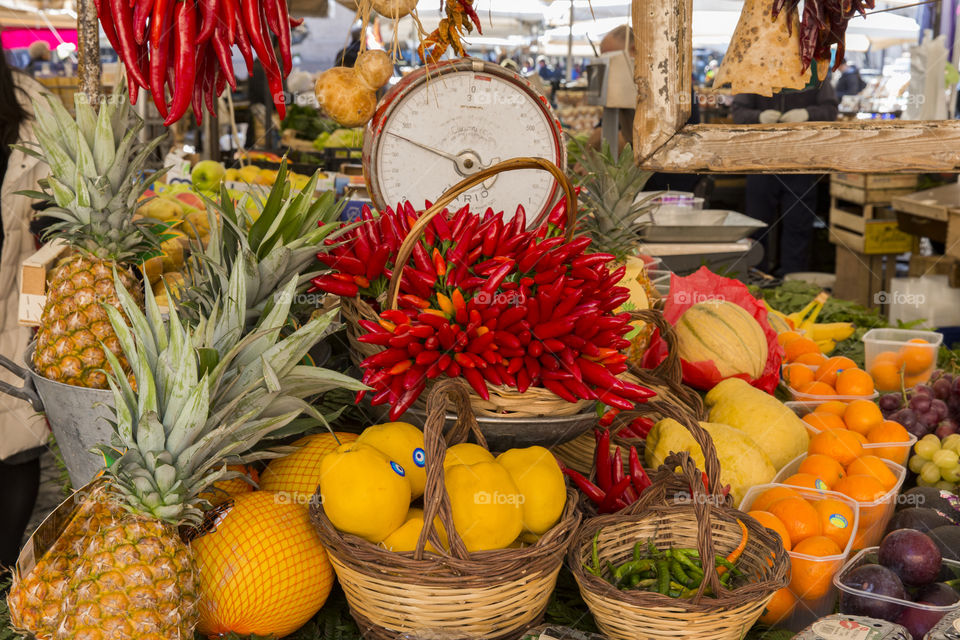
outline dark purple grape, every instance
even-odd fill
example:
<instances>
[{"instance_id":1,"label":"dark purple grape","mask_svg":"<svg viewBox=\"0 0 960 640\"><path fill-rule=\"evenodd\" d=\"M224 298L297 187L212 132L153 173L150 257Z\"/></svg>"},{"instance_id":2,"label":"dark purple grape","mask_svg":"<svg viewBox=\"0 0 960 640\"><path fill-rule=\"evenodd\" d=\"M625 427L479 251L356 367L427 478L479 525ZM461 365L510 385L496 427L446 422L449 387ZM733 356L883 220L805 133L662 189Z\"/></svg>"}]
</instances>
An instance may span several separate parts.
<instances>
[{"instance_id":1,"label":"dark purple grape","mask_svg":"<svg viewBox=\"0 0 960 640\"><path fill-rule=\"evenodd\" d=\"M941 421L938 425L934 432L941 440L947 437L960 431L960 425L954 418L948 418Z\"/></svg>"},{"instance_id":2,"label":"dark purple grape","mask_svg":"<svg viewBox=\"0 0 960 640\"><path fill-rule=\"evenodd\" d=\"M910 607L906 607L896 622L906 628L915 640L920 640L936 625L945 614L943 611L930 611L922 609ZM927 602L918 602L918 604L927 605L932 604Z\"/></svg>"},{"instance_id":3,"label":"dark purple grape","mask_svg":"<svg viewBox=\"0 0 960 640\"><path fill-rule=\"evenodd\" d=\"M933 382L941 378L945 373L943 369L938 368L931 373L930 382Z\"/></svg>"},{"instance_id":4,"label":"dark purple grape","mask_svg":"<svg viewBox=\"0 0 960 640\"><path fill-rule=\"evenodd\" d=\"M944 377L934 382L932 386L936 398L945 401L950 397L952 389L951 381L946 380Z\"/></svg>"},{"instance_id":5,"label":"dark purple grape","mask_svg":"<svg viewBox=\"0 0 960 640\"><path fill-rule=\"evenodd\" d=\"M915 601L923 601L938 606L948 606L953 604L960 600L960 594L946 583L938 582L920 588L915 598Z\"/></svg>"},{"instance_id":6,"label":"dark purple grape","mask_svg":"<svg viewBox=\"0 0 960 640\"><path fill-rule=\"evenodd\" d=\"M937 422L944 419L948 416L949 410L947 404L942 400L938 399L934 399L931 403L931 408L930 410L935 412L938 416Z\"/></svg>"},{"instance_id":7,"label":"dark purple grape","mask_svg":"<svg viewBox=\"0 0 960 640\"><path fill-rule=\"evenodd\" d=\"M917 414L912 410L908 408L904 408L890 415L888 419L897 422L909 430L917 421Z\"/></svg>"},{"instance_id":8,"label":"dark purple grape","mask_svg":"<svg viewBox=\"0 0 960 640\"><path fill-rule=\"evenodd\" d=\"M928 584L936 580L940 572L942 557L938 547L928 535L914 529L899 529L886 535L881 542L878 553L878 559L880 564L894 571L904 584L915 586Z\"/></svg>"},{"instance_id":9,"label":"dark purple grape","mask_svg":"<svg viewBox=\"0 0 960 640\"><path fill-rule=\"evenodd\" d=\"M900 394L893 393L889 393L879 397L878 404L882 412L894 412L902 406L902 398Z\"/></svg>"},{"instance_id":10,"label":"dark purple grape","mask_svg":"<svg viewBox=\"0 0 960 640\"><path fill-rule=\"evenodd\" d=\"M873 594L882 595L903 600L906 599L906 593L899 577L891 570L879 565L869 564L852 569L843 579L842 583L849 587ZM842 590L840 597L840 612L850 614L895 621L900 616L903 606L874 598L852 594Z\"/></svg>"},{"instance_id":11,"label":"dark purple grape","mask_svg":"<svg viewBox=\"0 0 960 640\"><path fill-rule=\"evenodd\" d=\"M928 396L932 398L934 395L933 389L928 385L924 384L920 384L913 387L912 393L916 396L917 395L924 395Z\"/></svg>"},{"instance_id":12,"label":"dark purple grape","mask_svg":"<svg viewBox=\"0 0 960 640\"><path fill-rule=\"evenodd\" d=\"M953 374L944 372L941 378L947 381L952 385L954 382L954 378Z\"/></svg>"},{"instance_id":13,"label":"dark purple grape","mask_svg":"<svg viewBox=\"0 0 960 640\"><path fill-rule=\"evenodd\" d=\"M917 415L917 420L928 428L928 432L933 430L940 421L939 413L932 409Z\"/></svg>"},{"instance_id":14,"label":"dark purple grape","mask_svg":"<svg viewBox=\"0 0 960 640\"><path fill-rule=\"evenodd\" d=\"M931 407L932 399L930 396L922 395L916 395L911 398L909 402L909 408L920 414L928 411Z\"/></svg>"},{"instance_id":15,"label":"dark purple grape","mask_svg":"<svg viewBox=\"0 0 960 640\"><path fill-rule=\"evenodd\" d=\"M951 395L947 402L948 408L952 414L960 411L960 395Z\"/></svg>"},{"instance_id":16,"label":"dark purple grape","mask_svg":"<svg viewBox=\"0 0 960 640\"><path fill-rule=\"evenodd\" d=\"M954 396L960 396L960 377L958 377L954 379L952 392Z\"/></svg>"}]
</instances>

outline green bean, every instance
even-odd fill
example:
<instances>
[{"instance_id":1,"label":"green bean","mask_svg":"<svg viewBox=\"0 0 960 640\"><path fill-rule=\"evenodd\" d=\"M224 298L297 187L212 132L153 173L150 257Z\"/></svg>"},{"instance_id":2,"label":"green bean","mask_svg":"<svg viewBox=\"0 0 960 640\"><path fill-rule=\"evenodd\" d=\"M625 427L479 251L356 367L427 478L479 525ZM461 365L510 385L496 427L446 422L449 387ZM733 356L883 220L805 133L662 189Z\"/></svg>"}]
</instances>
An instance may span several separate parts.
<instances>
[{"instance_id":1,"label":"green bean","mask_svg":"<svg viewBox=\"0 0 960 640\"><path fill-rule=\"evenodd\" d=\"M675 553L674 556L679 563L685 567L687 571L692 577L694 573L698 574L702 580L704 573L701 567L696 564L690 557L682 553Z\"/></svg>"},{"instance_id":2,"label":"green bean","mask_svg":"<svg viewBox=\"0 0 960 640\"><path fill-rule=\"evenodd\" d=\"M661 551L655 546L652 540L647 541L648 554L651 558L658 559L662 559L663 555Z\"/></svg>"},{"instance_id":3,"label":"green bean","mask_svg":"<svg viewBox=\"0 0 960 640\"><path fill-rule=\"evenodd\" d=\"M667 595L669 591L670 579L670 571L668 562L665 560L656 560L657 578L657 592L664 595Z\"/></svg>"},{"instance_id":4,"label":"green bean","mask_svg":"<svg viewBox=\"0 0 960 640\"><path fill-rule=\"evenodd\" d=\"M682 565L676 560L672 560L670 563L670 569L673 576L679 582L689 587L692 579L683 569Z\"/></svg>"},{"instance_id":5,"label":"green bean","mask_svg":"<svg viewBox=\"0 0 960 640\"><path fill-rule=\"evenodd\" d=\"M598 547L598 543L600 534L600 530L598 529L593 538L592 545L592 573L599 577L600 575L600 568Z\"/></svg>"},{"instance_id":6,"label":"green bean","mask_svg":"<svg viewBox=\"0 0 960 640\"><path fill-rule=\"evenodd\" d=\"M642 546L641 541L638 540L635 544L633 548L633 560L636 561L641 559L642 555Z\"/></svg>"},{"instance_id":7,"label":"green bean","mask_svg":"<svg viewBox=\"0 0 960 640\"><path fill-rule=\"evenodd\" d=\"M654 566L653 561L646 559L629 561L617 567L614 573L614 579L619 582L633 574L649 570Z\"/></svg>"}]
</instances>

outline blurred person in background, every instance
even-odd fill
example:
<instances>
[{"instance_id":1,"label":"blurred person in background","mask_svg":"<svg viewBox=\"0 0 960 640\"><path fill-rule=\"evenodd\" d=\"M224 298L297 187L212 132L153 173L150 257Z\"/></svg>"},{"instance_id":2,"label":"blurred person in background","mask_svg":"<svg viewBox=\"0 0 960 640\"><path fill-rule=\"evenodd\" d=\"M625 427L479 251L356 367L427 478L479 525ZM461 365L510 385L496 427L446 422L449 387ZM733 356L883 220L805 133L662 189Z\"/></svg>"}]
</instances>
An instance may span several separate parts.
<instances>
[{"instance_id":1,"label":"blurred person in background","mask_svg":"<svg viewBox=\"0 0 960 640\"><path fill-rule=\"evenodd\" d=\"M351 40L349 44L344 48L338 51L334 59L334 66L353 67L360 52L361 40L361 36L363 32L362 24L359 21L352 26L350 34Z\"/></svg>"},{"instance_id":2,"label":"blurred person in background","mask_svg":"<svg viewBox=\"0 0 960 640\"><path fill-rule=\"evenodd\" d=\"M33 100L42 101L43 87L25 73L10 70L4 56L0 56L0 186L0 232L0 354L23 366L22 358L31 337L31 330L18 324L18 302L20 263L35 252L36 245L29 228L32 211L31 199L16 194L22 190L38 190L37 181L47 175L47 165L10 145L37 142L33 132ZM46 421L26 402L0 393L0 487L0 510L5 522L0 528L0 566L9 567L14 564L37 497L40 477L39 457L48 439ZM0 379L17 386L19 380L3 369Z\"/></svg>"},{"instance_id":3,"label":"blurred person in background","mask_svg":"<svg viewBox=\"0 0 960 640\"><path fill-rule=\"evenodd\" d=\"M862 78L858 68L843 61L838 70L839 76L836 82L835 88L836 98L841 101L845 95L857 95L866 87L866 83Z\"/></svg>"},{"instance_id":4,"label":"blurred person in background","mask_svg":"<svg viewBox=\"0 0 960 640\"><path fill-rule=\"evenodd\" d=\"M28 47L28 53L30 57L30 61L25 69L27 73L35 77L60 75L64 72L62 63L52 60L52 53L49 44L45 41L37 40Z\"/></svg>"},{"instance_id":5,"label":"blurred person in background","mask_svg":"<svg viewBox=\"0 0 960 640\"><path fill-rule=\"evenodd\" d=\"M764 257L759 269L780 276L809 269L811 247L817 199L817 176L806 174L755 174L746 177L746 214L769 225L758 234L764 248ZM831 83L824 81L819 88L775 94L769 98L753 94L739 94L734 97L731 112L735 124L799 123L809 121L836 121L838 114L838 101ZM779 250L779 267L775 269L771 257L772 239L776 232Z\"/></svg>"}]
</instances>

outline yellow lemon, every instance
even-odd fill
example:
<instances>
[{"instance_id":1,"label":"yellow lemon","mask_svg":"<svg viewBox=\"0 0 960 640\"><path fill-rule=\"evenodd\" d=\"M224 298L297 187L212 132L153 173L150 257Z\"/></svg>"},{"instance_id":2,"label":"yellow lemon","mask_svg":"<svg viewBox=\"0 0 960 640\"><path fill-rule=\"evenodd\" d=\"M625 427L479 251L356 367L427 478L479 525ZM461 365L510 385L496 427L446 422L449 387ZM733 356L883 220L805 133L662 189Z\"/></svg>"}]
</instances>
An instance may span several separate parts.
<instances>
[{"instance_id":1,"label":"yellow lemon","mask_svg":"<svg viewBox=\"0 0 960 640\"><path fill-rule=\"evenodd\" d=\"M388 422L366 428L360 435L357 441L375 448L392 460L398 462L406 470L411 486L412 498L416 499L423 494L426 480L425 466L424 437L422 431L413 425L403 422Z\"/></svg>"},{"instance_id":2,"label":"yellow lemon","mask_svg":"<svg viewBox=\"0 0 960 640\"><path fill-rule=\"evenodd\" d=\"M320 467L320 490L323 507L332 524L340 531L357 535L375 543L381 541L403 524L408 510L411 497L410 483L402 466L371 446L355 442L340 446L322 459Z\"/></svg>"},{"instance_id":3,"label":"yellow lemon","mask_svg":"<svg viewBox=\"0 0 960 640\"><path fill-rule=\"evenodd\" d=\"M357 438L356 434L339 432L333 433L328 432L308 435L295 441L292 446L299 447L294 453L270 461L261 475L259 484L262 490L275 491L286 494L299 503L307 504L316 491L321 477L320 464L325 456L343 444L354 442Z\"/></svg>"},{"instance_id":4,"label":"yellow lemon","mask_svg":"<svg viewBox=\"0 0 960 640\"><path fill-rule=\"evenodd\" d=\"M469 465L481 462L494 462L495 458L488 450L479 445L472 443L461 443L450 447L446 451L444 462L444 470L454 465L459 464Z\"/></svg>"},{"instance_id":5,"label":"yellow lemon","mask_svg":"<svg viewBox=\"0 0 960 640\"><path fill-rule=\"evenodd\" d=\"M424 510L419 508L411 508L408 512L404 524L384 539L380 544L389 551L400 552L414 551L422 529L424 525ZM435 525L442 544L445 548L449 548L446 532L438 517L435 517ZM432 552L438 552L432 543L427 542L425 549Z\"/></svg>"},{"instance_id":6,"label":"yellow lemon","mask_svg":"<svg viewBox=\"0 0 960 640\"><path fill-rule=\"evenodd\" d=\"M558 522L565 506L567 494L563 474L553 454L542 446L532 446L527 448L509 450L499 455L496 461L506 469L523 497L522 506L524 530L536 534L543 534Z\"/></svg>"},{"instance_id":7,"label":"yellow lemon","mask_svg":"<svg viewBox=\"0 0 960 640\"><path fill-rule=\"evenodd\" d=\"M455 527L468 550L475 551L505 548L518 537L522 529L523 518L521 504L523 499L505 467L494 462L481 462L471 465L455 465L448 468L445 473L446 488L450 498Z\"/></svg>"}]
</instances>

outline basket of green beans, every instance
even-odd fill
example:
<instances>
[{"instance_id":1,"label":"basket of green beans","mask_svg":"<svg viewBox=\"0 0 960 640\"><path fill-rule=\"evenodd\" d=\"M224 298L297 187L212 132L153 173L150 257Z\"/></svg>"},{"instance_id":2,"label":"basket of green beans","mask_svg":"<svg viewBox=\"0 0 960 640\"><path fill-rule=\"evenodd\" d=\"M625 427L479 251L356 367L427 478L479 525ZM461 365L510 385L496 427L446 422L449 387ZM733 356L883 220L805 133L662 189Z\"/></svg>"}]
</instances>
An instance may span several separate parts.
<instances>
[{"instance_id":1,"label":"basket of green beans","mask_svg":"<svg viewBox=\"0 0 960 640\"><path fill-rule=\"evenodd\" d=\"M706 478L687 452L671 454L653 476L651 485L635 503L618 513L585 520L568 551L568 563L602 633L615 640L666 639L739 640L756 621L774 592L788 584L789 558L779 538L747 514L734 509L719 485L719 468L712 441L695 420L684 418L682 422L694 435L697 441L705 444Z\"/></svg>"}]
</instances>

